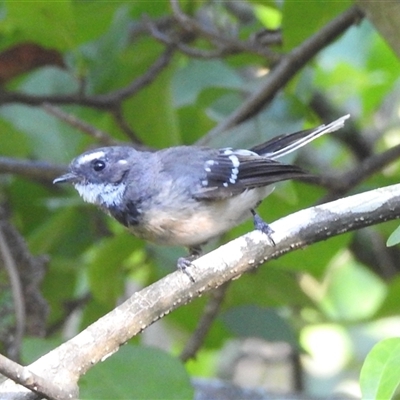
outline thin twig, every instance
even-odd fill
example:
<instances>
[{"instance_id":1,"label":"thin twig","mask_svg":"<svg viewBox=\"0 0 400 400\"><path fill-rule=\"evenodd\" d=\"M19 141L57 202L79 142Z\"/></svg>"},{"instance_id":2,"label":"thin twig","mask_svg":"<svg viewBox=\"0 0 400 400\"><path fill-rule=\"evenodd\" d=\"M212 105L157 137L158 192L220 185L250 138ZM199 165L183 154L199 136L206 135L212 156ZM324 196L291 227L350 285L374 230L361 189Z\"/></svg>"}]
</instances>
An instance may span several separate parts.
<instances>
[{"instance_id":1,"label":"thin twig","mask_svg":"<svg viewBox=\"0 0 400 400\"><path fill-rule=\"evenodd\" d=\"M220 32L209 28L200 23L196 20L183 13L183 12L180 8L178 0L170 0L172 10L177 21L186 31L193 33L206 39L214 43L218 43L219 50L223 55L234 54L241 52L247 52L254 53L267 58L271 61L276 61L280 56L265 46L259 46L254 40L246 41L242 41L232 37L227 37ZM203 58L208 58L205 54L198 50L192 49L188 46L178 45L181 51L194 56L196 54L206 56Z\"/></svg>"},{"instance_id":2,"label":"thin twig","mask_svg":"<svg viewBox=\"0 0 400 400\"><path fill-rule=\"evenodd\" d=\"M120 106L114 108L111 112L115 120L121 129L131 141L137 145L143 145L142 141L139 138L133 130L128 124L123 115L121 105L118 105Z\"/></svg>"},{"instance_id":3,"label":"thin twig","mask_svg":"<svg viewBox=\"0 0 400 400\"><path fill-rule=\"evenodd\" d=\"M0 105L12 103L20 103L32 106L42 106L43 103L60 104L66 105L71 104L109 110L115 108L124 100L132 96L141 89L152 82L157 76L169 63L172 58L174 48L167 48L161 56L147 70L143 75L136 79L129 85L121 89L116 90L107 94L88 96L84 96L80 93L76 93L65 95L33 95L24 93L8 91L0 87Z\"/></svg>"},{"instance_id":4,"label":"thin twig","mask_svg":"<svg viewBox=\"0 0 400 400\"><path fill-rule=\"evenodd\" d=\"M157 76L161 73L164 68L169 65L175 51L175 46L168 46L165 50L157 60L148 68L144 74L137 78L129 85L123 88L103 96L110 105L114 105L113 109L120 103L127 98L131 97L144 87L148 85L155 80Z\"/></svg>"},{"instance_id":5,"label":"thin twig","mask_svg":"<svg viewBox=\"0 0 400 400\"><path fill-rule=\"evenodd\" d=\"M105 132L91 125L86 122L79 119L75 116L71 114L65 112L59 108L46 102L42 104L45 111L54 116L73 127L76 128L90 136L100 143L106 146L115 145L119 143L115 140Z\"/></svg>"},{"instance_id":6,"label":"thin twig","mask_svg":"<svg viewBox=\"0 0 400 400\"><path fill-rule=\"evenodd\" d=\"M52 104L69 105L67 104L79 105L101 109L108 109L114 106L110 99L108 94L104 95L84 96L78 93L63 95L33 95L26 93L8 91L1 87L0 92L0 105L15 103L20 103L31 106L42 106L42 104L47 102Z\"/></svg>"},{"instance_id":7,"label":"thin twig","mask_svg":"<svg viewBox=\"0 0 400 400\"><path fill-rule=\"evenodd\" d=\"M180 355L180 359L184 362L194 357L203 344L204 340L220 310L223 301L225 297L225 294L229 286L230 282L229 281L212 292L210 300L206 306L203 314L200 320L196 329L191 336L185 347L182 351Z\"/></svg>"},{"instance_id":8,"label":"thin twig","mask_svg":"<svg viewBox=\"0 0 400 400\"><path fill-rule=\"evenodd\" d=\"M219 58L237 54L243 52L248 52L257 54L267 58L271 62L277 62L281 56L268 48L263 46L259 46L255 40L244 42L237 40L231 39L229 44L223 43L214 44L217 48L212 50L208 50L192 47L187 45L178 37L171 37L162 32L156 24L149 20L147 23L151 35L160 42L169 46L174 45L179 51L188 56L193 58L210 59Z\"/></svg>"}]
</instances>

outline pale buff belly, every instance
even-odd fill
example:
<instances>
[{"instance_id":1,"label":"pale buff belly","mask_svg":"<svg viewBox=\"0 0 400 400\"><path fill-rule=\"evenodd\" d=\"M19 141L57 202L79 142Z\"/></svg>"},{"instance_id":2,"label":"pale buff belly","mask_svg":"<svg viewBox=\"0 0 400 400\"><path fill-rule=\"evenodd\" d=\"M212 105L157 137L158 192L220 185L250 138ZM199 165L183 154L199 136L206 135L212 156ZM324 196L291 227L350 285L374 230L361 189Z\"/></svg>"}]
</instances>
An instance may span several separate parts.
<instances>
[{"instance_id":1,"label":"pale buff belly","mask_svg":"<svg viewBox=\"0 0 400 400\"><path fill-rule=\"evenodd\" d=\"M133 234L144 239L160 244L185 246L189 247L199 245L204 243L215 237L219 236L247 219L251 217L251 209L256 207L259 202L271 192L270 188L260 188L247 191L237 196L222 201L204 202L194 202L179 210L161 210L148 212L143 216L143 220L140 225L132 226L129 229Z\"/></svg>"}]
</instances>

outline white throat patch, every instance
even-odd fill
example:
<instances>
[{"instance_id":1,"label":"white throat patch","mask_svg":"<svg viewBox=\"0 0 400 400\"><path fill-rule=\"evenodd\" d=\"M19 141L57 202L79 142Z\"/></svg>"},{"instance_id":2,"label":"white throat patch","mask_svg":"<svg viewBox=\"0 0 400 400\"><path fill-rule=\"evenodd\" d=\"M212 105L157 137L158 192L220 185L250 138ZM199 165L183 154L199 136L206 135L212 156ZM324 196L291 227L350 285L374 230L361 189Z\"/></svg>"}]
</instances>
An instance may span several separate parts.
<instances>
[{"instance_id":1,"label":"white throat patch","mask_svg":"<svg viewBox=\"0 0 400 400\"><path fill-rule=\"evenodd\" d=\"M84 184L80 183L73 184L83 200L90 203L107 207L120 204L122 200L123 195L125 191L126 185L122 183L116 185L110 184L98 184L88 183Z\"/></svg>"}]
</instances>

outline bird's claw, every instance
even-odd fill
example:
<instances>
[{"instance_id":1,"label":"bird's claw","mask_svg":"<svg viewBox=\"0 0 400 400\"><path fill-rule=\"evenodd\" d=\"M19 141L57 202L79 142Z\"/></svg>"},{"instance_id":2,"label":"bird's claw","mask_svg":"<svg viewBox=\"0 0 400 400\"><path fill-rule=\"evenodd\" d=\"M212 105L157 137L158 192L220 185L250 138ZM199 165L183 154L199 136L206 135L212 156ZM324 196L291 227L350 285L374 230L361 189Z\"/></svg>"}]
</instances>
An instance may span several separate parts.
<instances>
[{"instance_id":1,"label":"bird's claw","mask_svg":"<svg viewBox=\"0 0 400 400\"><path fill-rule=\"evenodd\" d=\"M194 284L195 280L188 270L188 268L193 265L192 262L194 258L189 256L188 258L182 257L178 258L177 265L177 269L179 270L189 277L189 278Z\"/></svg>"},{"instance_id":2,"label":"bird's claw","mask_svg":"<svg viewBox=\"0 0 400 400\"><path fill-rule=\"evenodd\" d=\"M267 235L268 238L272 245L275 246L275 242L272 237L272 233L273 235L274 231L254 210L252 211L253 215L253 220L255 229L258 230Z\"/></svg>"}]
</instances>

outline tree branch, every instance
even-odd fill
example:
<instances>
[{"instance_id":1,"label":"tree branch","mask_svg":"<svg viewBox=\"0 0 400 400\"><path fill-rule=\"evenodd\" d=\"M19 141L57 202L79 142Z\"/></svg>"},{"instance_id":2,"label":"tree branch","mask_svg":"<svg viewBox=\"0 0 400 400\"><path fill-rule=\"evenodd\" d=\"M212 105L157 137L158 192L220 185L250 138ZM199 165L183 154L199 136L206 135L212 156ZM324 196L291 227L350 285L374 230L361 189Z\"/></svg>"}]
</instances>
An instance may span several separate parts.
<instances>
[{"instance_id":1,"label":"tree branch","mask_svg":"<svg viewBox=\"0 0 400 400\"><path fill-rule=\"evenodd\" d=\"M271 71L268 75L263 85L248 98L243 104L199 141L199 144L205 145L215 136L222 132L239 124L254 115L267 104L272 101L281 88L320 51L332 42L340 35L355 23L359 22L363 16L360 10L356 7L352 7L333 20L311 37L305 41L281 59L281 60Z\"/></svg>"},{"instance_id":2,"label":"tree branch","mask_svg":"<svg viewBox=\"0 0 400 400\"><path fill-rule=\"evenodd\" d=\"M357 166L352 168L348 171L335 178L329 177L322 177L320 181L314 183L318 183L330 189L329 193L320 200L321 203L325 202L332 201L344 195L364 180L376 173L381 171L385 167L391 163L399 159L400 155L400 145L397 145L379 154L374 154L360 162Z\"/></svg>"},{"instance_id":3,"label":"tree branch","mask_svg":"<svg viewBox=\"0 0 400 400\"><path fill-rule=\"evenodd\" d=\"M227 290L230 282L228 282L221 286L211 293L211 298L205 308L204 313L201 318L196 329L193 333L180 355L180 359L185 362L191 358L195 357L196 353L200 349L209 330L213 322L217 316L219 312Z\"/></svg>"},{"instance_id":4,"label":"tree branch","mask_svg":"<svg viewBox=\"0 0 400 400\"><path fill-rule=\"evenodd\" d=\"M338 139L347 146L347 147L358 160L361 161L369 157L373 154L373 147L372 145L357 127L354 119L349 119L343 128L335 133L334 137ZM331 104L328 99L322 92L315 91L310 101L310 106L322 121L331 121L337 119L342 115L346 114L346 111L338 109Z\"/></svg>"},{"instance_id":5,"label":"tree branch","mask_svg":"<svg viewBox=\"0 0 400 400\"><path fill-rule=\"evenodd\" d=\"M10 92L0 87L0 105L12 103L19 103L32 106L40 106L44 103L59 104L72 104L108 110L113 109L118 106L125 99L132 96L144 87L152 82L158 75L169 63L172 58L174 47L168 47L163 53L147 70L143 75L135 79L132 83L125 87L106 94L87 96L77 93L62 95L34 95L17 92Z\"/></svg>"},{"instance_id":6,"label":"tree branch","mask_svg":"<svg viewBox=\"0 0 400 400\"><path fill-rule=\"evenodd\" d=\"M42 104L45 111L73 127L78 129L93 138L98 142L105 146L111 146L116 145L119 143L106 133L83 121L79 119L75 116L67 113L58 107L52 105L46 102Z\"/></svg>"},{"instance_id":7,"label":"tree branch","mask_svg":"<svg viewBox=\"0 0 400 400\"><path fill-rule=\"evenodd\" d=\"M164 51L158 59L148 68L144 74L134 80L131 84L126 87L120 89L108 94L102 96L103 101L105 101L109 104L113 106L118 105L122 101L132 96L144 87L148 85L155 80L155 79L161 72L170 62L175 51L175 46L168 46Z\"/></svg>"},{"instance_id":8,"label":"tree branch","mask_svg":"<svg viewBox=\"0 0 400 400\"><path fill-rule=\"evenodd\" d=\"M36 375L29 370L29 368L22 366L0 354L0 373L11 379L17 383L32 391L32 395L35 393L47 399L70 399L69 393L63 393L61 389L48 380Z\"/></svg>"},{"instance_id":9,"label":"tree branch","mask_svg":"<svg viewBox=\"0 0 400 400\"><path fill-rule=\"evenodd\" d=\"M277 62L281 57L281 55L271 50L267 47L268 43L268 39L264 42L261 40L264 32L260 32L258 35L254 35L249 41L241 41L235 38L227 38L222 36L221 32L214 32L207 29L191 29L192 36L204 36L209 40L213 39L213 43L216 49L208 50L192 47L184 43L187 41L184 35L188 36L187 31L187 26L185 26L186 31L183 35L177 36L175 32L171 35L162 31L156 21L148 19L147 24L149 32L155 39L168 46L174 46L181 52L190 57L197 58L210 59L224 57L244 52L253 53L268 59L270 63ZM273 40L272 44L276 44L276 35L274 35ZM194 20L192 20L194 25L201 26ZM212 37L209 36L212 32Z\"/></svg>"},{"instance_id":10,"label":"tree branch","mask_svg":"<svg viewBox=\"0 0 400 400\"><path fill-rule=\"evenodd\" d=\"M220 51L222 51L221 55L234 54L240 52L251 52L275 61L281 57L272 51L268 47L257 45L255 41L242 41L226 35L219 31L203 24L185 14L181 9L179 5L179 0L170 0L171 7L177 22L187 31L197 36L203 37L211 42L216 44ZM195 49L192 49L184 45L179 47L180 50L193 56L201 56L202 52L197 53ZM162 35L154 35L155 37L168 43L168 39ZM211 58L204 55L207 53L202 53L204 58ZM153 34L156 34L155 30L153 30Z\"/></svg>"},{"instance_id":11,"label":"tree branch","mask_svg":"<svg viewBox=\"0 0 400 400\"><path fill-rule=\"evenodd\" d=\"M122 344L168 313L208 291L216 288L267 261L310 244L347 232L400 217L400 184L363 193L297 212L270 224L274 232L275 246L271 246L269 238L259 231L254 231L234 240L193 262L191 273L195 280L194 284L183 272L177 271L134 294L131 298L97 321L75 337L39 359L29 366L29 370L38 375L65 389L65 384L73 386L83 374L96 364L116 352ZM0 386L0 397L4 400L15 398L8 395L11 390L16 391L16 384L8 380ZM36 398L28 396L24 399Z\"/></svg>"},{"instance_id":12,"label":"tree branch","mask_svg":"<svg viewBox=\"0 0 400 400\"><path fill-rule=\"evenodd\" d=\"M53 179L66 171L66 166L63 166L41 161L30 161L0 156L0 174L8 173L21 175L22 176L39 181L45 181L52 182Z\"/></svg>"}]
</instances>

